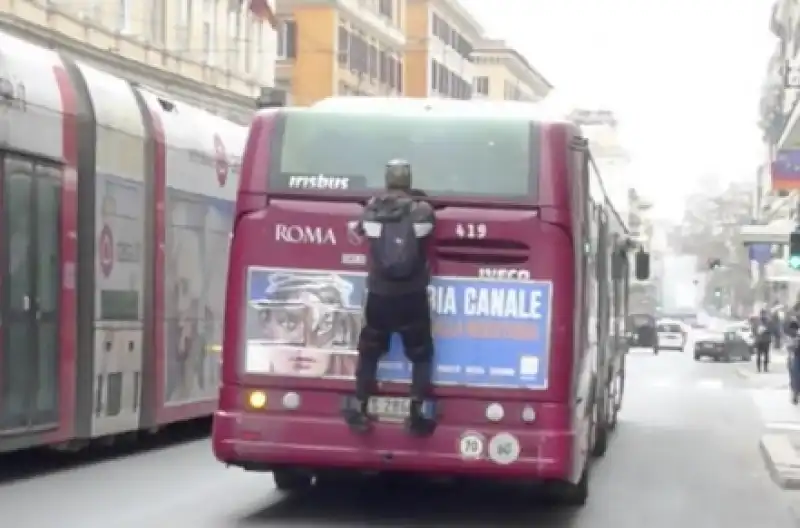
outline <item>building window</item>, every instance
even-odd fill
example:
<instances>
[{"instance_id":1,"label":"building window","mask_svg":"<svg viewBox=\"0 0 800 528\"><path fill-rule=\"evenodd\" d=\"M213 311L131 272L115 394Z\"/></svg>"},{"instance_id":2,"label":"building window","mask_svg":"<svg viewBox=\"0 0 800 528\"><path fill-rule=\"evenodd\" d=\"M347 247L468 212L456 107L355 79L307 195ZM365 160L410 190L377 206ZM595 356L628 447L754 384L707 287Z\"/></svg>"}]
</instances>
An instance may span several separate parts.
<instances>
[{"instance_id":1,"label":"building window","mask_svg":"<svg viewBox=\"0 0 800 528\"><path fill-rule=\"evenodd\" d=\"M256 59L257 63L256 74L261 76L265 70L265 62L266 58L265 51L265 30L272 27L260 21L257 26L256 35L256 44L255 48L256 52Z\"/></svg>"},{"instance_id":2,"label":"building window","mask_svg":"<svg viewBox=\"0 0 800 528\"><path fill-rule=\"evenodd\" d=\"M189 25L191 21L192 0L181 0L178 16L178 24L184 26Z\"/></svg>"},{"instance_id":3,"label":"building window","mask_svg":"<svg viewBox=\"0 0 800 528\"><path fill-rule=\"evenodd\" d=\"M204 57L204 61L210 66L214 65L216 61L216 51L215 47L216 41L216 2L213 0L205 0L204 11L204 21L202 25L202 45Z\"/></svg>"},{"instance_id":4,"label":"building window","mask_svg":"<svg viewBox=\"0 0 800 528\"><path fill-rule=\"evenodd\" d=\"M355 32L350 32L350 49L349 62L350 70L361 75L368 75L368 45L363 36Z\"/></svg>"},{"instance_id":5,"label":"building window","mask_svg":"<svg viewBox=\"0 0 800 528\"><path fill-rule=\"evenodd\" d=\"M451 87L450 84L451 76L449 75L449 71L443 64L438 64L440 85L440 92L442 95L449 96Z\"/></svg>"},{"instance_id":6,"label":"building window","mask_svg":"<svg viewBox=\"0 0 800 528\"><path fill-rule=\"evenodd\" d=\"M211 23L207 21L202 24L202 45L204 57L206 61L210 64L213 62L212 44L212 36Z\"/></svg>"},{"instance_id":7,"label":"building window","mask_svg":"<svg viewBox=\"0 0 800 528\"><path fill-rule=\"evenodd\" d=\"M166 9L165 0L151 0L151 4L152 13L150 19L150 37L155 45L165 45L166 33L166 20L167 16Z\"/></svg>"},{"instance_id":8,"label":"building window","mask_svg":"<svg viewBox=\"0 0 800 528\"><path fill-rule=\"evenodd\" d=\"M190 47L192 32L192 0L182 0L179 8L175 39L176 41L176 51L183 53L188 51Z\"/></svg>"},{"instance_id":9,"label":"building window","mask_svg":"<svg viewBox=\"0 0 800 528\"><path fill-rule=\"evenodd\" d=\"M398 68L396 88L397 92L402 95L404 91L404 63L401 57L398 61Z\"/></svg>"},{"instance_id":10,"label":"building window","mask_svg":"<svg viewBox=\"0 0 800 528\"><path fill-rule=\"evenodd\" d=\"M395 19L394 18L394 0L379 0L378 9L379 14L386 17L391 20Z\"/></svg>"},{"instance_id":11,"label":"building window","mask_svg":"<svg viewBox=\"0 0 800 528\"><path fill-rule=\"evenodd\" d=\"M228 28L227 61L229 70L237 70L239 65L239 53L238 55L241 37L240 31L241 27L241 20L239 12L235 11L228 12Z\"/></svg>"},{"instance_id":12,"label":"building window","mask_svg":"<svg viewBox=\"0 0 800 528\"><path fill-rule=\"evenodd\" d=\"M378 73L379 68L378 59L378 50L375 43L370 43L368 50L368 64L369 76L371 80L376 81L378 78Z\"/></svg>"},{"instance_id":13,"label":"building window","mask_svg":"<svg viewBox=\"0 0 800 528\"><path fill-rule=\"evenodd\" d=\"M381 84L388 84L389 77L388 56L386 51L380 49L379 54L379 79L378 79Z\"/></svg>"},{"instance_id":14,"label":"building window","mask_svg":"<svg viewBox=\"0 0 800 528\"><path fill-rule=\"evenodd\" d=\"M343 26L339 26L338 31L338 52L337 57L339 65L346 68L348 66L350 45L350 34L347 28Z\"/></svg>"},{"instance_id":15,"label":"building window","mask_svg":"<svg viewBox=\"0 0 800 528\"><path fill-rule=\"evenodd\" d=\"M431 72L431 87L432 91L448 98L468 100L472 98L472 83L466 80L456 73L434 59L431 62L430 68Z\"/></svg>"},{"instance_id":16,"label":"building window","mask_svg":"<svg viewBox=\"0 0 800 528\"><path fill-rule=\"evenodd\" d=\"M281 59L295 59L297 54L297 32L296 21L292 20L282 21L278 26L277 39L277 56Z\"/></svg>"},{"instance_id":17,"label":"building window","mask_svg":"<svg viewBox=\"0 0 800 528\"><path fill-rule=\"evenodd\" d=\"M118 0L118 11L117 30L121 33L129 33L131 30L131 4L130 0Z\"/></svg>"},{"instance_id":18,"label":"building window","mask_svg":"<svg viewBox=\"0 0 800 528\"><path fill-rule=\"evenodd\" d=\"M337 44L337 61L341 68L346 68L358 75L363 80L368 79L372 82L378 83L394 90L400 91L402 84L402 75L399 70L403 65L391 49L382 49L379 43L370 40L366 36L341 24L338 29ZM357 90L356 95L366 95L366 92Z\"/></svg>"},{"instance_id":19,"label":"building window","mask_svg":"<svg viewBox=\"0 0 800 528\"><path fill-rule=\"evenodd\" d=\"M480 95L487 96L489 95L489 78L486 76L480 76L475 78L475 92Z\"/></svg>"},{"instance_id":20,"label":"building window","mask_svg":"<svg viewBox=\"0 0 800 528\"><path fill-rule=\"evenodd\" d=\"M254 35L257 22L249 18L246 20L245 35L245 42L243 43L244 51L244 72L248 73L252 72L254 61L254 46L255 40Z\"/></svg>"},{"instance_id":21,"label":"building window","mask_svg":"<svg viewBox=\"0 0 800 528\"><path fill-rule=\"evenodd\" d=\"M435 13L432 17L431 33L445 44L450 47L455 51L463 58L467 60L471 60L471 54L473 50L473 46L469 43L467 39L448 23Z\"/></svg>"},{"instance_id":22,"label":"building window","mask_svg":"<svg viewBox=\"0 0 800 528\"><path fill-rule=\"evenodd\" d=\"M388 58L388 66L389 72L388 86L392 89L397 89L398 73L398 61L396 57L390 55Z\"/></svg>"}]
</instances>

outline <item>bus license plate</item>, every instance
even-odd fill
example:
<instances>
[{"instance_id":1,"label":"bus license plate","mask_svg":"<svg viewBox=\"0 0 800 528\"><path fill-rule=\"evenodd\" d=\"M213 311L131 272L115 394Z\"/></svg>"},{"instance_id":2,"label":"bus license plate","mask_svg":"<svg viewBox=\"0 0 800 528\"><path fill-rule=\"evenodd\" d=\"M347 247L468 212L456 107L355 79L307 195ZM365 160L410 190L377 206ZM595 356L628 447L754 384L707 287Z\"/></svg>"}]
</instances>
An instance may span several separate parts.
<instances>
[{"instance_id":1,"label":"bus license plate","mask_svg":"<svg viewBox=\"0 0 800 528\"><path fill-rule=\"evenodd\" d=\"M410 399L398 397L372 397L369 401L368 410L369 414L382 421L401 421L408 417L410 410Z\"/></svg>"}]
</instances>

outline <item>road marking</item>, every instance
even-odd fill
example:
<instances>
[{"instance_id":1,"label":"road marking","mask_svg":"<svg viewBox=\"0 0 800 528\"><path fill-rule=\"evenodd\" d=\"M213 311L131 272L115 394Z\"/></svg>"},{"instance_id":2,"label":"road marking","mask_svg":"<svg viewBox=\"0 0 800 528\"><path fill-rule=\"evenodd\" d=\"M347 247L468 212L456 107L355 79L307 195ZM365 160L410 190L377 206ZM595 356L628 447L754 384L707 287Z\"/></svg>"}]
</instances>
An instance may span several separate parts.
<instances>
[{"instance_id":1,"label":"road marking","mask_svg":"<svg viewBox=\"0 0 800 528\"><path fill-rule=\"evenodd\" d=\"M673 388L677 386L676 379L665 379L656 379L651 382L650 386L654 388Z\"/></svg>"},{"instance_id":2,"label":"road marking","mask_svg":"<svg viewBox=\"0 0 800 528\"><path fill-rule=\"evenodd\" d=\"M724 382L720 379L712 378L707 379L701 379L696 382L696 388L701 389L713 390L717 390L724 389Z\"/></svg>"},{"instance_id":3,"label":"road marking","mask_svg":"<svg viewBox=\"0 0 800 528\"><path fill-rule=\"evenodd\" d=\"M659 378L651 381L648 385L653 388L664 389L683 388L687 389L710 390L720 390L725 389L725 384L723 380L718 378L705 378L689 381L678 378Z\"/></svg>"}]
</instances>

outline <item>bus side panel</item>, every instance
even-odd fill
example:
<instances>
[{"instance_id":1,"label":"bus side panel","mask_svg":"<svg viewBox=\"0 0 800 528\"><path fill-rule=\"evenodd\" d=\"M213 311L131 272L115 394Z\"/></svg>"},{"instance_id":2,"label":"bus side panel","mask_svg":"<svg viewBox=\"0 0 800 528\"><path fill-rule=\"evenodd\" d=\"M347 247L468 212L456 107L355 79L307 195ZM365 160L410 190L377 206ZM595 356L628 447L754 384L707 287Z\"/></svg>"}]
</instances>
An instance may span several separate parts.
<instances>
[{"instance_id":1,"label":"bus side panel","mask_svg":"<svg viewBox=\"0 0 800 528\"><path fill-rule=\"evenodd\" d=\"M552 215L561 214L556 222L570 240L565 246L569 248L569 256L555 272L561 282L559 287L570 286L568 306L561 312L563 324L570 335L568 353L564 355L571 367L563 379L569 391L569 397L565 401L573 433L571 446L564 446L566 458L570 456L566 451L571 450L571 481L577 482L589 456L589 433L595 365L595 358L589 345L588 332L590 323L587 308L592 299L587 285L588 273L588 261L584 246L588 235L589 204L588 159L580 150L571 146L580 134L575 126L568 124L552 124L545 127L545 131L542 135L542 174L550 174L551 178L540 178L540 203L554 204ZM548 217L543 213L543 219Z\"/></svg>"}]
</instances>

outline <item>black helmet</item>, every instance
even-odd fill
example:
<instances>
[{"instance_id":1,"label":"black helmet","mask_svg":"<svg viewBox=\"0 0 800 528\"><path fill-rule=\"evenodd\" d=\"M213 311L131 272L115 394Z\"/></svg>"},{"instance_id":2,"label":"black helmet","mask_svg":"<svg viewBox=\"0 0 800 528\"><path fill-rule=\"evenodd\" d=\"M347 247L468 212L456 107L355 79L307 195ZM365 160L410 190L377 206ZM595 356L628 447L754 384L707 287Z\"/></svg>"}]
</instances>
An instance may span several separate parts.
<instances>
[{"instance_id":1,"label":"black helmet","mask_svg":"<svg viewBox=\"0 0 800 528\"><path fill-rule=\"evenodd\" d=\"M400 159L395 159L390 161L386 164L385 175L385 184L387 189L408 190L412 188L412 179L411 166L408 161Z\"/></svg>"}]
</instances>

